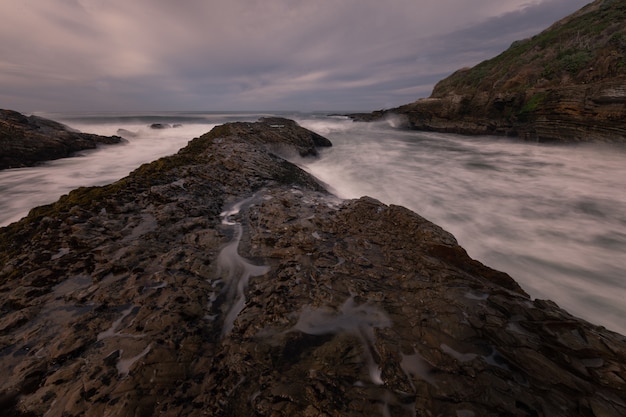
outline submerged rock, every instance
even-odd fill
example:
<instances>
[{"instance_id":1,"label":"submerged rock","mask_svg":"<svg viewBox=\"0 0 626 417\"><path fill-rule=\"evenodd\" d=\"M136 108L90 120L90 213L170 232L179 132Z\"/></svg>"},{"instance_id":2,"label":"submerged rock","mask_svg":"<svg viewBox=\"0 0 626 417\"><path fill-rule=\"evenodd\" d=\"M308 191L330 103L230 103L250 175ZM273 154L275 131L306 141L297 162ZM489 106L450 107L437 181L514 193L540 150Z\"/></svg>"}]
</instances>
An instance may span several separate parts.
<instances>
[{"instance_id":1,"label":"submerged rock","mask_svg":"<svg viewBox=\"0 0 626 417\"><path fill-rule=\"evenodd\" d=\"M136 132L130 131L126 129L122 128L119 128L116 132L118 136L120 136L126 139L130 138L134 138L138 136L139 134Z\"/></svg>"},{"instance_id":2,"label":"submerged rock","mask_svg":"<svg viewBox=\"0 0 626 417\"><path fill-rule=\"evenodd\" d=\"M167 129L172 127L170 124L166 123L154 123L149 126L152 129Z\"/></svg>"},{"instance_id":3,"label":"submerged rock","mask_svg":"<svg viewBox=\"0 0 626 417\"><path fill-rule=\"evenodd\" d=\"M103 136L80 132L60 123L36 116L26 116L13 110L0 110L0 169L32 166L42 162L71 156L78 151L95 148L99 144L113 144L121 142L122 138L118 136Z\"/></svg>"},{"instance_id":4,"label":"submerged rock","mask_svg":"<svg viewBox=\"0 0 626 417\"><path fill-rule=\"evenodd\" d=\"M0 230L0 372L0 402L10 415L162 416L427 416L623 416L626 412L626 338L569 315L550 301L531 300L511 277L472 260L449 233L409 210L367 198L342 201L327 192L315 179L280 155L315 155L317 146L330 145L327 140L285 119L266 119L256 123L235 123L218 126L172 156L142 166L126 178L108 186L78 189L51 205L33 209L26 219Z\"/></svg>"}]
</instances>

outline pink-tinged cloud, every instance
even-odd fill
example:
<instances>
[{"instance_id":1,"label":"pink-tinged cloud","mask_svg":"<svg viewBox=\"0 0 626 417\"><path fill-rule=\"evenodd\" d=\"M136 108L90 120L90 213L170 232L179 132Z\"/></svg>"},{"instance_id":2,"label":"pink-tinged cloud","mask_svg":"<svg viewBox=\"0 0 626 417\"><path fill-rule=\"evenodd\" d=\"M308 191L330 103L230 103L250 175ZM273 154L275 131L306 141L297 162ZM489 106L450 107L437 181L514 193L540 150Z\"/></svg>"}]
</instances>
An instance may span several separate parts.
<instances>
[{"instance_id":1,"label":"pink-tinged cloud","mask_svg":"<svg viewBox=\"0 0 626 417\"><path fill-rule=\"evenodd\" d=\"M533 35L586 4L588 0L442 0L436 1L394 0L386 2L370 0L246 0L242 1L166 0L4 0L2 8L3 22L0 26L0 98L3 107L27 111L88 109L92 110L175 109L232 110L244 109L341 110L365 110L398 105L428 95L435 82L460 67L473 65L504 50L512 41Z\"/></svg>"}]
</instances>

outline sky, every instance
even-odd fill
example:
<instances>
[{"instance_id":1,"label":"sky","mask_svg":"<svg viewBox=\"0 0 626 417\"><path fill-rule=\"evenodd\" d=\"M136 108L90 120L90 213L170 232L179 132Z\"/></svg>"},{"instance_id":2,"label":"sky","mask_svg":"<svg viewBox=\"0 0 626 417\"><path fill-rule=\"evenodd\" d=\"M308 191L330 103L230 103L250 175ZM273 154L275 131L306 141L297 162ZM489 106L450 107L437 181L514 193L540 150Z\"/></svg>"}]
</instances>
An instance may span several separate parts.
<instances>
[{"instance_id":1,"label":"sky","mask_svg":"<svg viewBox=\"0 0 626 417\"><path fill-rule=\"evenodd\" d=\"M461 67L470 67L507 49L513 41L532 36L587 4L588 0L175 0L0 0L2 12L0 28L0 107L29 113L43 111L238 111L367 111L393 107L429 96L435 83Z\"/></svg>"}]
</instances>

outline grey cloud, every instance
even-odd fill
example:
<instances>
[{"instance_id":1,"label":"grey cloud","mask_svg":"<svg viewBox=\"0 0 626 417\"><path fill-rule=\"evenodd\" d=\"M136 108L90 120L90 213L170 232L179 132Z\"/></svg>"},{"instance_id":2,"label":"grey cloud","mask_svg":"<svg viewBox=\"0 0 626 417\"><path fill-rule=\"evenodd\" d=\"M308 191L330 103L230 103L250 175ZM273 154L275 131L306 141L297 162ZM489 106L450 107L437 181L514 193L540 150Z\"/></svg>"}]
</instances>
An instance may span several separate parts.
<instances>
[{"instance_id":1,"label":"grey cloud","mask_svg":"<svg viewBox=\"0 0 626 417\"><path fill-rule=\"evenodd\" d=\"M146 0L53 0L31 4L17 0L9 0L4 13L11 18L0 29L0 90L4 107L27 110L100 109L193 109L220 110L255 109L337 109L364 110L397 105L428 95L436 81L458 68L475 64L502 51L514 40L532 35L587 3L581 0L546 0L529 4L524 0L476 0L470 5L460 0L443 0L436 2L353 0L332 1L278 0L254 1Z\"/></svg>"}]
</instances>

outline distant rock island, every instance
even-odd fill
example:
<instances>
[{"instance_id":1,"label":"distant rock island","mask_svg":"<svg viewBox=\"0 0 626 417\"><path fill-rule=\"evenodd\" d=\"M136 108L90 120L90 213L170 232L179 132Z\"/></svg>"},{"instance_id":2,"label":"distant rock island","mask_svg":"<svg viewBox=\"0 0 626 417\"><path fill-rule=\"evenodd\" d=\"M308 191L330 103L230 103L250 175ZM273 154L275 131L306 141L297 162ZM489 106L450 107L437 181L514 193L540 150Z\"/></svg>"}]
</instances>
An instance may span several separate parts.
<instances>
[{"instance_id":1,"label":"distant rock island","mask_svg":"<svg viewBox=\"0 0 626 417\"><path fill-rule=\"evenodd\" d=\"M349 115L356 121L369 121L398 116L402 126L413 129L466 134L514 136L533 141L577 142L586 141L626 141L626 3L622 0L596 0L532 38L515 42L503 54L472 67L461 69L437 84L430 97L396 108L369 113Z\"/></svg>"},{"instance_id":2,"label":"distant rock island","mask_svg":"<svg viewBox=\"0 0 626 417\"><path fill-rule=\"evenodd\" d=\"M118 136L103 136L87 133L82 133L58 122L36 116L26 116L16 111L0 109L0 169L15 168L37 165L42 162L71 156L78 151L95 148L99 144L113 144L118 143L123 139Z\"/></svg>"},{"instance_id":3,"label":"distant rock island","mask_svg":"<svg viewBox=\"0 0 626 417\"><path fill-rule=\"evenodd\" d=\"M263 119L257 123L227 123L194 140L176 154L142 166L115 184L76 189L55 203L33 209L25 219L0 229L0 408L6 417L119 416L342 416L517 416L618 417L626 415L626 337L569 315L551 301L531 300L511 277L471 259L451 234L407 209L366 198L342 201L327 192L321 183L282 156L293 155L315 157L318 147L332 145L328 140L285 119Z\"/></svg>"}]
</instances>

